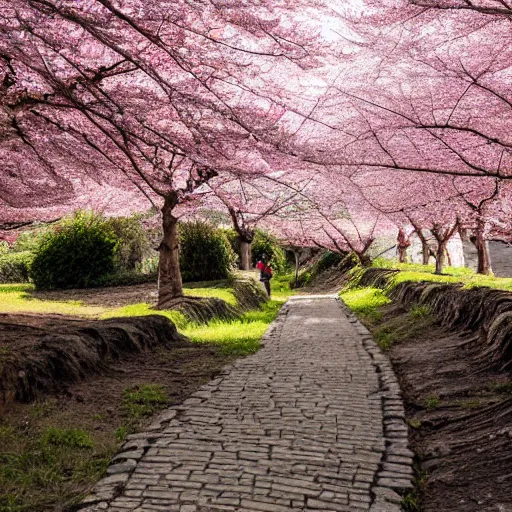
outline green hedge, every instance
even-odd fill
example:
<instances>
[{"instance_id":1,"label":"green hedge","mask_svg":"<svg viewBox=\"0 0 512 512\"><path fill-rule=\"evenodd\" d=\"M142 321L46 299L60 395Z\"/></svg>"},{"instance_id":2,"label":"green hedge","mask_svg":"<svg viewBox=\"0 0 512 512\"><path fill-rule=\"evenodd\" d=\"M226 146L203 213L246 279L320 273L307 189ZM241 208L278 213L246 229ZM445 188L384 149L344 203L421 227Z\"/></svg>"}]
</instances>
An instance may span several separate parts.
<instances>
[{"instance_id":1,"label":"green hedge","mask_svg":"<svg viewBox=\"0 0 512 512\"><path fill-rule=\"evenodd\" d=\"M32 263L34 257L32 253L28 251L20 252L2 252L0 254L0 283L24 283L29 281L30 271Z\"/></svg>"},{"instance_id":2,"label":"green hedge","mask_svg":"<svg viewBox=\"0 0 512 512\"><path fill-rule=\"evenodd\" d=\"M228 278L236 262L236 257L225 234L220 230L214 228L206 222L198 221L194 222L187 222L180 224L180 264L183 282L215 280Z\"/></svg>"},{"instance_id":3,"label":"green hedge","mask_svg":"<svg viewBox=\"0 0 512 512\"><path fill-rule=\"evenodd\" d=\"M36 251L31 271L31 276L37 288L42 289L67 288L83 288L98 285L102 278L116 271L116 253L121 242L109 223L99 215L91 213L79 212L73 217L62 222L44 237Z\"/></svg>"},{"instance_id":4,"label":"green hedge","mask_svg":"<svg viewBox=\"0 0 512 512\"><path fill-rule=\"evenodd\" d=\"M106 220L107 225L112 229L119 242L115 257L116 266L121 273L132 272L138 270L141 266L144 260L153 255L155 251L151 249L150 237L148 231L144 229L141 220L137 215L130 217L111 218Z\"/></svg>"}]
</instances>

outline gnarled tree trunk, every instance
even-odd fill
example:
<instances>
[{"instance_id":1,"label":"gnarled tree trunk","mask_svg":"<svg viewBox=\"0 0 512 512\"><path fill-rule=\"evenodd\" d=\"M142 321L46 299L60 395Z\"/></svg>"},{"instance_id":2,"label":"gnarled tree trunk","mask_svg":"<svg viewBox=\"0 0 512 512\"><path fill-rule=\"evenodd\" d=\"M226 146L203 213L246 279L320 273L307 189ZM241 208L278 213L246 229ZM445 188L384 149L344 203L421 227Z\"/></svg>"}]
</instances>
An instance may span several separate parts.
<instances>
[{"instance_id":1,"label":"gnarled tree trunk","mask_svg":"<svg viewBox=\"0 0 512 512\"><path fill-rule=\"evenodd\" d=\"M359 263L362 267L368 267L371 265L372 261L370 257L366 254L366 250L365 252L361 252L353 251Z\"/></svg>"},{"instance_id":2,"label":"gnarled tree trunk","mask_svg":"<svg viewBox=\"0 0 512 512\"><path fill-rule=\"evenodd\" d=\"M421 239L422 247L422 264L424 265L428 265L430 259L431 249L428 243L425 239Z\"/></svg>"},{"instance_id":3,"label":"gnarled tree trunk","mask_svg":"<svg viewBox=\"0 0 512 512\"><path fill-rule=\"evenodd\" d=\"M165 198L165 202L162 209L163 225L163 237L159 249L160 254L159 261L158 292L158 308L165 308L168 303L173 300L183 296L183 287L179 259L179 243L178 220L173 214L173 210L177 203L177 198L174 194Z\"/></svg>"},{"instance_id":4,"label":"gnarled tree trunk","mask_svg":"<svg viewBox=\"0 0 512 512\"><path fill-rule=\"evenodd\" d=\"M415 227L415 232L419 239L422 245L422 265L428 265L430 260L431 252L431 248L427 240L420 227L414 224L413 225L414 229Z\"/></svg>"},{"instance_id":5,"label":"gnarled tree trunk","mask_svg":"<svg viewBox=\"0 0 512 512\"><path fill-rule=\"evenodd\" d=\"M493 274L488 242L487 240L482 239L477 247L478 254L478 258L477 273L487 275L491 275Z\"/></svg>"},{"instance_id":6,"label":"gnarled tree trunk","mask_svg":"<svg viewBox=\"0 0 512 512\"><path fill-rule=\"evenodd\" d=\"M300 259L300 255L299 250L295 249L293 251L295 262L295 287L297 288L299 284L299 277Z\"/></svg>"},{"instance_id":7,"label":"gnarled tree trunk","mask_svg":"<svg viewBox=\"0 0 512 512\"><path fill-rule=\"evenodd\" d=\"M445 265L448 242L455 233L459 227L459 221L458 219L450 226L444 226L439 223L434 224L434 226L431 231L437 241L436 258L436 265L435 274L442 274Z\"/></svg>"}]
</instances>

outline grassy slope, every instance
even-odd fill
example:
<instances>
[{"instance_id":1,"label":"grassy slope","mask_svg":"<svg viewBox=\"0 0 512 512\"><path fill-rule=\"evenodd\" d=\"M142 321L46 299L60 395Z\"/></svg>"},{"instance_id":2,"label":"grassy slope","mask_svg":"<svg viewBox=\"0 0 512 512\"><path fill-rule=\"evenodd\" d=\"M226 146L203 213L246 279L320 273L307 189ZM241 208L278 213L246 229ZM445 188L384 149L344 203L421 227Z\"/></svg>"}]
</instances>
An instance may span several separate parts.
<instances>
[{"instance_id":1,"label":"grassy slope","mask_svg":"<svg viewBox=\"0 0 512 512\"><path fill-rule=\"evenodd\" d=\"M131 431L141 425L141 421L166 405L168 401L159 385L142 383L135 389L125 389L119 400L119 405L125 413L125 420L106 439L93 429L83 429L80 420L66 418L56 412L50 402L45 401L27 406L27 420L20 424L18 418L11 418L8 414L0 418L0 445L7 449L0 449L0 512L40 512L48 510L62 510L59 504L72 503L79 499L85 484L94 482L103 475L117 444ZM221 353L228 359L253 353L259 349L262 336L291 292L288 285L289 276L277 276L272 280L273 298L259 310L249 311L235 321L213 321L206 325L191 323L179 312L153 310L147 303L139 303L117 308L84 305L79 301L60 302L36 299L31 296L33 285L0 285L0 313L20 313L59 314L91 318L104 318L160 314L170 318L192 342L219 345ZM237 301L228 282L192 283L186 286L185 293L189 295L220 298L235 306ZM102 422L104 411L98 411L97 424Z\"/></svg>"},{"instance_id":2,"label":"grassy slope","mask_svg":"<svg viewBox=\"0 0 512 512\"><path fill-rule=\"evenodd\" d=\"M353 283L340 292L340 296L343 300L360 318L372 331L378 343L383 350L388 350L394 342L412 337L423 329L433 324L434 319L425 306L411 305L408 318L399 322L390 321L383 324L381 322L383 316L381 308L391 302L386 293L390 290L384 290L372 287L357 287L357 279L355 284ZM443 283L462 283L465 288L470 288L482 286L509 291L512 291L512 278L498 278L480 275L469 269L448 267L443 275L434 275L434 266L427 266L412 264L401 264L388 260L381 259L374 262L374 267L385 268L393 268L401 271L393 277L390 289L401 282L418 282L425 281ZM354 269L355 276L362 269Z\"/></svg>"},{"instance_id":3,"label":"grassy slope","mask_svg":"<svg viewBox=\"0 0 512 512\"><path fill-rule=\"evenodd\" d=\"M512 278L500 278L480 275L469 269L463 268L447 267L443 275L434 274L435 266L425 266L418 264L400 264L389 260L379 259L374 262L373 266L380 268L393 268L401 271L394 276L391 287L406 281L417 282L425 281L443 283L462 283L465 288L471 288L481 286L504 290L512 291ZM390 302L385 291L377 288L369 287L359 287L350 285L340 292L340 296L353 311L364 319L371 321L379 318L378 308ZM356 274L361 269L354 269Z\"/></svg>"}]
</instances>

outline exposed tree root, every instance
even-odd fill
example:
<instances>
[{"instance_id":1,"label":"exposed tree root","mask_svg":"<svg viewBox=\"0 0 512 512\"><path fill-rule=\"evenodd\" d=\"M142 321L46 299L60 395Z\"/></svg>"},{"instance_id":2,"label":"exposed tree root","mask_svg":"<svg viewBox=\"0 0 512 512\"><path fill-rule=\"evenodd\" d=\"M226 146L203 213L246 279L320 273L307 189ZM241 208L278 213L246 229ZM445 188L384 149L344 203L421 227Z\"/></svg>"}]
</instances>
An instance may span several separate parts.
<instances>
[{"instance_id":1,"label":"exposed tree root","mask_svg":"<svg viewBox=\"0 0 512 512\"><path fill-rule=\"evenodd\" d=\"M184 314L190 322L207 323L215 318L227 320L234 319L240 316L241 312L238 308L232 306L220 299L216 298L209 298L188 296L184 296L168 300L163 304L158 305L158 309L163 310L175 310Z\"/></svg>"},{"instance_id":2,"label":"exposed tree root","mask_svg":"<svg viewBox=\"0 0 512 512\"><path fill-rule=\"evenodd\" d=\"M403 282L393 287L394 269L367 269L358 279L360 286L372 286L390 290L389 296L396 305L406 307L412 304L426 305L435 316L439 324L447 329L479 334L474 339L475 355L480 358L484 367L502 371L512 369L512 293L505 291L481 287L470 289L463 289L461 284L443 284L428 282Z\"/></svg>"},{"instance_id":3,"label":"exposed tree root","mask_svg":"<svg viewBox=\"0 0 512 512\"><path fill-rule=\"evenodd\" d=\"M170 309L180 311L186 316L189 321L203 323L207 323L216 318L227 320L235 319L241 316L243 312L260 307L267 299L265 292L252 278L245 280L235 280L232 285L238 305L239 306L235 307L218 298L210 298L187 296L172 298L159 305L157 309L166 310Z\"/></svg>"},{"instance_id":4,"label":"exposed tree root","mask_svg":"<svg viewBox=\"0 0 512 512\"><path fill-rule=\"evenodd\" d=\"M266 293L262 287L252 279L245 279L243 280L234 280L233 285L234 293L238 303L239 307L242 311L246 311L259 308L268 300Z\"/></svg>"}]
</instances>

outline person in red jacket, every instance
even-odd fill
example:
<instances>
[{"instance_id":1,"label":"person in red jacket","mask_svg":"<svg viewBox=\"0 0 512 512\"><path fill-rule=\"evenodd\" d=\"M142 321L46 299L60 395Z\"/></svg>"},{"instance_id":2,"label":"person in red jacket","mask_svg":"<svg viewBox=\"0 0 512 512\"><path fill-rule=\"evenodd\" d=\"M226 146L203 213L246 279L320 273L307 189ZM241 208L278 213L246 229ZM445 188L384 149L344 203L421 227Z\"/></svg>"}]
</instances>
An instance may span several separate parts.
<instances>
[{"instance_id":1,"label":"person in red jacket","mask_svg":"<svg viewBox=\"0 0 512 512\"><path fill-rule=\"evenodd\" d=\"M271 267L267 263L266 256L267 255L263 254L255 267L260 271L260 280L263 284L267 293L269 298L271 295L270 280L273 276Z\"/></svg>"}]
</instances>

